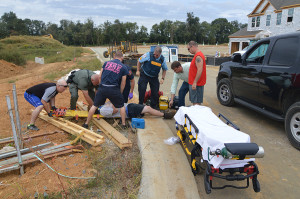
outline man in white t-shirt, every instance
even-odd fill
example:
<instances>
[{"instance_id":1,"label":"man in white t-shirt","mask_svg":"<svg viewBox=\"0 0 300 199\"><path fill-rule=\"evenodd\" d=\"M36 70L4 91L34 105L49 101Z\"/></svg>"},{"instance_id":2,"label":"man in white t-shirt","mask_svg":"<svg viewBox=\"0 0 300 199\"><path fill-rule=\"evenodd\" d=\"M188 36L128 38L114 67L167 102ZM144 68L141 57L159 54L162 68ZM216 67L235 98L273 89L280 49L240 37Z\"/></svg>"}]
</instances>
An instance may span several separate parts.
<instances>
[{"instance_id":1,"label":"man in white t-shirt","mask_svg":"<svg viewBox=\"0 0 300 199\"><path fill-rule=\"evenodd\" d=\"M190 64L192 63L188 62L181 65L180 62L176 61L175 61L171 64L171 68L174 72L173 81L171 87L171 99L169 103L169 105L171 108L174 102L174 99L176 92L179 80L183 80L183 82L179 91L179 98L178 107L183 106L185 106L185 97L186 95L189 91L189 86L188 81Z\"/></svg>"}]
</instances>

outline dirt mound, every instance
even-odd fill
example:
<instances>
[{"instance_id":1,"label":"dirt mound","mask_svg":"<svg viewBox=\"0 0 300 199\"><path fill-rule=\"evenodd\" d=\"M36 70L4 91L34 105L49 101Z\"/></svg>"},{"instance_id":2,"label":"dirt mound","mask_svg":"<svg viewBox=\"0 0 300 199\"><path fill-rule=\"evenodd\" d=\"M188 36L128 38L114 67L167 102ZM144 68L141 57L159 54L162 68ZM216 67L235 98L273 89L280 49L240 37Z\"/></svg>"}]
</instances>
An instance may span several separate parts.
<instances>
[{"instance_id":1,"label":"dirt mound","mask_svg":"<svg viewBox=\"0 0 300 199\"><path fill-rule=\"evenodd\" d=\"M0 60L0 79L2 79L7 78L12 76L21 74L26 69L24 68L16 65L3 60Z\"/></svg>"}]
</instances>

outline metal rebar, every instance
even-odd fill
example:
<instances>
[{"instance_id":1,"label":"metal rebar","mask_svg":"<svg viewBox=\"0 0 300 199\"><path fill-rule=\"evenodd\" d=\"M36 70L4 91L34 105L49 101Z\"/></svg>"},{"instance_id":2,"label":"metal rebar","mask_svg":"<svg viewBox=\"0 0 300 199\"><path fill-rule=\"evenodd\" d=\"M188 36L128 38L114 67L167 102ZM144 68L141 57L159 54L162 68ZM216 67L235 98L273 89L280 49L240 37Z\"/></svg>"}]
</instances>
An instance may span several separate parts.
<instances>
[{"instance_id":1,"label":"metal rebar","mask_svg":"<svg viewBox=\"0 0 300 199\"><path fill-rule=\"evenodd\" d=\"M47 147L52 144L52 142L48 142L48 143L41 144L36 146L30 147L32 148L28 148L22 149L20 150L21 154L26 153L32 151L34 151L42 149L46 147ZM14 156L17 154L17 151L15 150L7 152L6 153L0 154L0 159L2 159Z\"/></svg>"},{"instance_id":2,"label":"metal rebar","mask_svg":"<svg viewBox=\"0 0 300 199\"><path fill-rule=\"evenodd\" d=\"M23 175L24 173L24 168L22 163L22 159L20 151L20 147L18 146L20 146L18 142L18 138L15 125L13 116L11 104L10 98L7 94L6 97L6 98L8 110L11 122L12 129L13 133L14 141L15 141L15 145L17 152L18 161L20 166L20 174Z\"/></svg>"},{"instance_id":3,"label":"metal rebar","mask_svg":"<svg viewBox=\"0 0 300 199\"><path fill-rule=\"evenodd\" d=\"M21 124L19 114L18 102L17 97L16 85L14 83L13 85L13 97L14 103L15 113L17 128L18 138L20 149L23 149L23 141L21 131Z\"/></svg>"}]
</instances>

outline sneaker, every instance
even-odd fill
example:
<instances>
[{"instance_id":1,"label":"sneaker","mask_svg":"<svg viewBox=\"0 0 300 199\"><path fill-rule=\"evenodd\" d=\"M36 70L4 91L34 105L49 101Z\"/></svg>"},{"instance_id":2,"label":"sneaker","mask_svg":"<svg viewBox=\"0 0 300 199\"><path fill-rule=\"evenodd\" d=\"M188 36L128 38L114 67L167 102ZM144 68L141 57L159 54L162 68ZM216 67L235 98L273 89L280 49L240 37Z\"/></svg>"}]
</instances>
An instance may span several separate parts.
<instances>
[{"instance_id":1,"label":"sneaker","mask_svg":"<svg viewBox=\"0 0 300 199\"><path fill-rule=\"evenodd\" d=\"M29 130L39 131L39 128L33 124L29 124L27 127L28 131Z\"/></svg>"},{"instance_id":2,"label":"sneaker","mask_svg":"<svg viewBox=\"0 0 300 199\"><path fill-rule=\"evenodd\" d=\"M175 113L176 112L167 111L165 112L164 113L164 117L163 115L164 119L172 119L174 117Z\"/></svg>"},{"instance_id":3,"label":"sneaker","mask_svg":"<svg viewBox=\"0 0 300 199\"><path fill-rule=\"evenodd\" d=\"M85 123L81 126L83 127L87 129L88 129L88 124L85 124Z\"/></svg>"}]
</instances>

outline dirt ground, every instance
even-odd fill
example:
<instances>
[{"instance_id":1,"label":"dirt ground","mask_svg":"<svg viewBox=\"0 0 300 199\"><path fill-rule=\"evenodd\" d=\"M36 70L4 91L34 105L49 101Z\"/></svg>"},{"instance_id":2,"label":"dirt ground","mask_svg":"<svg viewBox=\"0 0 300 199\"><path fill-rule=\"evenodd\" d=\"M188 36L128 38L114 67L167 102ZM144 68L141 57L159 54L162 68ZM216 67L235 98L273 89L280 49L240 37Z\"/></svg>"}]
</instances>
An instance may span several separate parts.
<instances>
[{"instance_id":1,"label":"dirt ground","mask_svg":"<svg viewBox=\"0 0 300 199\"><path fill-rule=\"evenodd\" d=\"M12 92L13 84L16 84L20 117L22 128L22 132L29 136L56 131L57 133L50 135L34 138L24 142L24 148L29 147L48 142L52 142L55 144L62 144L70 141L75 138L52 125L38 118L35 125L41 129L37 132L27 131L26 126L30 120L32 107L23 97L25 91L30 87L37 84L50 81L44 78L45 74L55 71L61 71L76 66L74 62L63 62L40 65L32 62L27 63L24 67L19 66L0 60L0 112L2 116L0 119L0 138L12 137L12 130L5 97L8 94L13 101ZM88 180L70 179L57 175L44 164L37 162L25 166L25 174L20 177L19 170L7 173L0 174L0 198L34 198L38 193L39 199L45 192L49 195L57 193L62 193L66 199L75 197L82 198L98 198L99 192L103 192L103 198L106 194L113 198L126 198L128 189L132 190L128 184L135 184L130 181L130 177L124 175L125 180L123 184L120 188L124 193L117 190L108 191L104 185L103 190L98 190L91 193L82 191L78 192L79 187L87 184ZM97 173L95 166L91 164L96 161L92 157L113 157L117 161L123 160L124 164L128 164L131 156L138 156L139 152L136 143L136 135L126 135L135 142L133 148L129 150L125 150L121 151L112 141L108 140L99 147L94 147L81 153L74 153L47 159L46 162L54 169L64 175L76 177L94 177ZM65 92L56 96L56 107L69 107L70 94L67 89ZM79 92L79 101L84 101L81 92ZM78 59L83 61L87 57L83 57ZM87 150L90 146L84 145ZM4 146L5 145L0 145L0 149ZM68 193L72 192L72 197ZM125 168L124 172L128 172ZM83 123L83 118L80 123ZM111 158L106 161L111 161ZM116 179L110 176L111 179ZM117 155L112 153L118 153ZM94 181L93 183L99 183Z\"/></svg>"}]
</instances>

